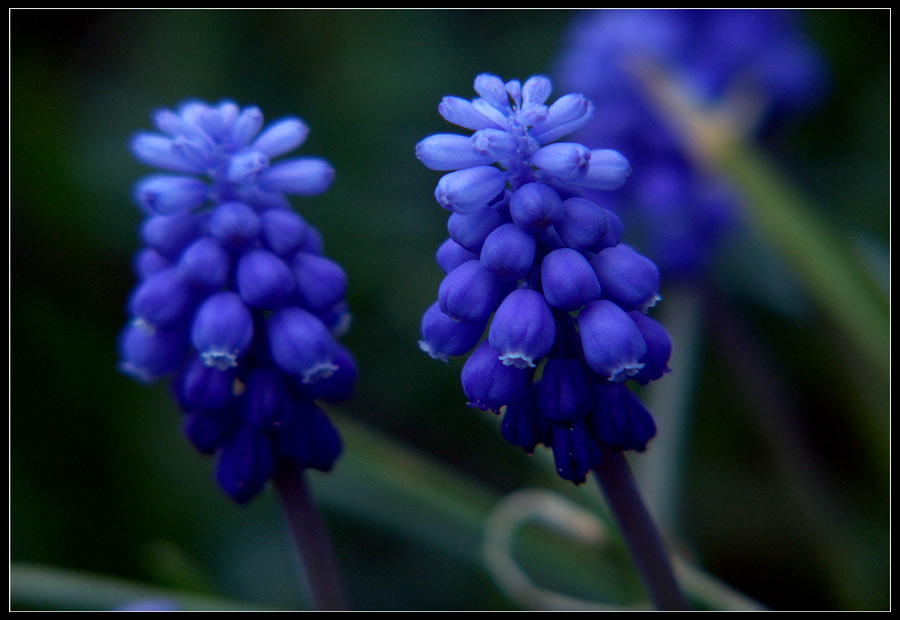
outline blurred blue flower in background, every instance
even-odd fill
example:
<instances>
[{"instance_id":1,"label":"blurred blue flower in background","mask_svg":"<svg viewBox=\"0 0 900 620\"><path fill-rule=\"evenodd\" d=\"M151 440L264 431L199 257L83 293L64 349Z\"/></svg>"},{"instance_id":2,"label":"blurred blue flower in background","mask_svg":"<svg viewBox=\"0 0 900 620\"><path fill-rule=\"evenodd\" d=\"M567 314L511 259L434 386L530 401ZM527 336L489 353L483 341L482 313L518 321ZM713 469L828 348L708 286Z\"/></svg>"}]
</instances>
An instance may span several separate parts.
<instances>
[{"instance_id":1,"label":"blurred blue flower in background","mask_svg":"<svg viewBox=\"0 0 900 620\"><path fill-rule=\"evenodd\" d=\"M666 277L701 277L721 239L740 222L740 199L729 181L695 165L681 136L655 103L647 71L661 72L699 106L725 108L738 130L750 136L774 128L821 102L830 82L824 58L802 32L795 12L780 10L613 10L581 13L566 36L556 74L557 82L594 100L597 107L592 121L576 135L583 144L617 149L636 167L628 186L614 195L590 195L623 217L630 231L644 237L636 244L657 262Z\"/></svg>"},{"instance_id":2,"label":"blurred blue flower in background","mask_svg":"<svg viewBox=\"0 0 900 620\"><path fill-rule=\"evenodd\" d=\"M580 196L581 189L613 190L623 185L632 169L620 152L555 141L589 123L594 105L580 94L568 94L547 105L552 86L548 77L534 76L522 83L483 73L474 80L475 100L445 97L438 111L449 122L474 131L474 135L435 134L417 144L416 155L430 170L449 171L438 181L435 198L450 213L447 239L436 256L446 275L439 288L438 299L423 315L421 348L437 360L474 351L463 366L461 380L471 406L503 414L502 436L531 454L539 443L552 447L559 475L578 484L599 463L604 450L643 450L656 431L652 418L624 384L629 378L644 384L665 374L671 346L666 330L644 313L658 300L659 272L651 261L621 242L623 226L613 213ZM489 322L488 337L478 345Z\"/></svg>"},{"instance_id":3,"label":"blurred blue flower in background","mask_svg":"<svg viewBox=\"0 0 900 620\"><path fill-rule=\"evenodd\" d=\"M174 373L173 390L184 415L184 432L200 452L218 455L217 478L224 491L240 503L252 499L282 464L328 471L342 450L341 438L315 400L337 401L349 397L356 374L354 358L336 340L346 328L349 317L344 299L348 282L341 267L324 256L319 232L291 209L285 194L314 195L327 191L335 175L331 165L317 157L301 157L274 163L274 159L301 146L309 128L298 118L286 118L263 129L264 117L257 107L240 108L230 100L213 105L190 100L175 111L161 110L153 118L160 133L138 133L130 146L138 159L167 172L147 177L136 185L135 198L147 215L141 233L145 246L134 261L139 282L128 303L131 319L120 335L121 370L143 382Z\"/></svg>"}]
</instances>

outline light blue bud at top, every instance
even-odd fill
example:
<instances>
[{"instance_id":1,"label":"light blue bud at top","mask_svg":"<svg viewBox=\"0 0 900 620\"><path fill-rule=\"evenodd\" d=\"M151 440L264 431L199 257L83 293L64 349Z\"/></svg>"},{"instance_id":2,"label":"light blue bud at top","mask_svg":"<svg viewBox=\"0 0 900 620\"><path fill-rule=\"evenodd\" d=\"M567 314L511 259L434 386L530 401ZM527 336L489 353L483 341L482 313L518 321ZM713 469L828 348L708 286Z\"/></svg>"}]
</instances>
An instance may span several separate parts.
<instances>
[{"instance_id":1,"label":"light blue bud at top","mask_svg":"<svg viewBox=\"0 0 900 620\"><path fill-rule=\"evenodd\" d=\"M236 271L236 281L237 289L241 297L249 306L262 309L271 310L285 306L291 301L295 288L295 281L291 270L283 260L271 252L261 249L247 251L238 259Z\"/></svg>"},{"instance_id":2,"label":"light blue bud at top","mask_svg":"<svg viewBox=\"0 0 900 620\"><path fill-rule=\"evenodd\" d=\"M260 109L254 105L243 109L235 121L230 134L230 143L233 148L241 148L249 144L262 128L264 121L264 117ZM256 148L257 151L263 152L271 158L273 154L263 149Z\"/></svg>"},{"instance_id":3,"label":"light blue bud at top","mask_svg":"<svg viewBox=\"0 0 900 620\"><path fill-rule=\"evenodd\" d=\"M269 349L274 361L282 370L306 383L311 383L329 376L338 369L334 361L336 353L336 342L328 329L321 320L306 310L296 307L289 307L275 312L267 322Z\"/></svg>"},{"instance_id":4,"label":"light blue bud at top","mask_svg":"<svg viewBox=\"0 0 900 620\"><path fill-rule=\"evenodd\" d=\"M156 274L144 281L136 288L129 301L130 314L148 326L165 329L184 324L188 319L195 301L194 293L190 286L179 274L177 268L171 267Z\"/></svg>"},{"instance_id":5,"label":"light blue bud at top","mask_svg":"<svg viewBox=\"0 0 900 620\"><path fill-rule=\"evenodd\" d=\"M318 195L328 190L335 177L335 172L332 166L323 159L311 157L283 161L272 165L260 175L258 185L261 190L268 192L278 192L296 195Z\"/></svg>"},{"instance_id":6,"label":"light blue bud at top","mask_svg":"<svg viewBox=\"0 0 900 620\"><path fill-rule=\"evenodd\" d=\"M580 252L570 248L559 248L548 253L544 258L541 265L541 284L544 295L551 306L562 311L573 311L599 298L601 293L601 287L589 262Z\"/></svg>"},{"instance_id":7,"label":"light blue bud at top","mask_svg":"<svg viewBox=\"0 0 900 620\"><path fill-rule=\"evenodd\" d=\"M250 311L237 293L226 291L211 295L199 308L194 318L191 333L191 341L204 363L223 371L236 366L239 358L245 354L250 346L254 332L253 319Z\"/></svg>"},{"instance_id":8,"label":"light blue bud at top","mask_svg":"<svg viewBox=\"0 0 900 620\"><path fill-rule=\"evenodd\" d=\"M451 239L466 249L474 253L479 253L487 236L504 222L503 216L494 208L487 206L469 214L453 213L448 217L447 228Z\"/></svg>"},{"instance_id":9,"label":"light blue bud at top","mask_svg":"<svg viewBox=\"0 0 900 620\"><path fill-rule=\"evenodd\" d=\"M266 246L275 254L282 257L288 257L300 250L306 245L310 237L310 225L298 214L288 209L269 209L260 214L261 228L260 235Z\"/></svg>"},{"instance_id":10,"label":"light blue bud at top","mask_svg":"<svg viewBox=\"0 0 900 620\"><path fill-rule=\"evenodd\" d=\"M208 233L226 248L240 249L252 244L257 240L261 227L260 219L255 210L245 204L238 202L228 202L217 206L208 219Z\"/></svg>"},{"instance_id":11,"label":"light blue bud at top","mask_svg":"<svg viewBox=\"0 0 900 620\"><path fill-rule=\"evenodd\" d=\"M504 190L506 183L505 177L499 169L492 166L475 166L446 174L439 180L435 192L435 197L438 203L446 209L463 214L472 213L486 206Z\"/></svg>"},{"instance_id":12,"label":"light blue bud at top","mask_svg":"<svg viewBox=\"0 0 900 620\"><path fill-rule=\"evenodd\" d=\"M251 149L265 154L270 158L274 158L291 151L301 146L308 136L309 128L298 118L285 118L270 125L254 142Z\"/></svg>"},{"instance_id":13,"label":"light blue bud at top","mask_svg":"<svg viewBox=\"0 0 900 620\"><path fill-rule=\"evenodd\" d=\"M523 85L521 91L523 104L528 105L543 105L549 97L552 91L552 83L550 79L545 76L538 75L530 77Z\"/></svg>"},{"instance_id":14,"label":"light blue bud at top","mask_svg":"<svg viewBox=\"0 0 900 620\"><path fill-rule=\"evenodd\" d=\"M501 424L501 435L510 443L524 449L528 454L532 454L538 444L545 444L549 445L552 441L552 430L553 424L537 410L533 394L527 394L516 403L508 404Z\"/></svg>"},{"instance_id":15,"label":"light blue bud at top","mask_svg":"<svg viewBox=\"0 0 900 620\"><path fill-rule=\"evenodd\" d=\"M311 402L299 402L294 405L296 413L282 428L276 438L277 453L280 458L290 462L301 468L311 468L323 471L330 471L343 449L343 444L340 436L323 411Z\"/></svg>"},{"instance_id":16,"label":"light blue bud at top","mask_svg":"<svg viewBox=\"0 0 900 620\"><path fill-rule=\"evenodd\" d=\"M454 134L434 134L420 141L416 146L416 156L428 169L442 171L457 170L477 166L488 165L498 160L485 150L476 150L476 146L471 137Z\"/></svg>"},{"instance_id":17,"label":"light blue bud at top","mask_svg":"<svg viewBox=\"0 0 900 620\"><path fill-rule=\"evenodd\" d=\"M536 243L533 235L527 232L514 223L505 223L494 230L486 237L480 253L480 261L486 270L501 280L515 282L525 277L531 269L534 262Z\"/></svg>"},{"instance_id":18,"label":"light blue bud at top","mask_svg":"<svg viewBox=\"0 0 900 620\"><path fill-rule=\"evenodd\" d=\"M669 335L666 329L656 321L640 311L633 311L628 313L638 327L647 346L647 352L640 360L644 365L634 378L642 385L660 378L669 371L668 362L671 355L672 345Z\"/></svg>"},{"instance_id":19,"label":"light blue bud at top","mask_svg":"<svg viewBox=\"0 0 900 620\"><path fill-rule=\"evenodd\" d=\"M442 281L439 287L438 298L441 310L455 320L473 323L485 324L496 308L508 286L484 269L479 259L464 263L449 273Z\"/></svg>"},{"instance_id":20,"label":"light blue bud at top","mask_svg":"<svg viewBox=\"0 0 900 620\"><path fill-rule=\"evenodd\" d=\"M419 342L419 347L433 358L447 362L449 356L457 356L466 354L477 345L484 331L485 323L468 323L454 320L441 310L438 302L434 302L424 313L421 322L421 332L422 338Z\"/></svg>"},{"instance_id":21,"label":"light blue bud at top","mask_svg":"<svg viewBox=\"0 0 900 620\"><path fill-rule=\"evenodd\" d=\"M659 270L653 262L628 246L620 244L614 247L607 248L592 257L590 261L602 288L604 298L611 300L626 310L639 310L644 311L655 304L660 298L658 293L660 281Z\"/></svg>"},{"instance_id":22,"label":"light blue bud at top","mask_svg":"<svg viewBox=\"0 0 900 620\"><path fill-rule=\"evenodd\" d=\"M169 215L190 212L202 206L206 202L209 192L208 186L203 182L195 178L165 175L157 175L146 178L138 184L135 189L135 200L148 214Z\"/></svg>"},{"instance_id":23,"label":"light blue bud at top","mask_svg":"<svg viewBox=\"0 0 900 620\"><path fill-rule=\"evenodd\" d=\"M484 341L470 356L466 361L461 372L462 387L469 400L469 405L479 409L497 412L504 406L518 402L526 392L526 388L531 379L532 371L505 364L499 359L500 352L493 348L488 341Z\"/></svg>"},{"instance_id":24,"label":"light blue bud at top","mask_svg":"<svg viewBox=\"0 0 900 620\"><path fill-rule=\"evenodd\" d=\"M191 156L182 148L175 148L176 140L155 134L140 133L131 141L131 150L139 160L151 166L178 173L191 173L196 174L205 172L207 166L203 161Z\"/></svg>"},{"instance_id":25,"label":"light blue bud at top","mask_svg":"<svg viewBox=\"0 0 900 620\"><path fill-rule=\"evenodd\" d=\"M497 76L485 73L476 76L474 83L474 90L488 103L493 107L502 112L507 112L509 109L509 99L506 87L502 79Z\"/></svg>"},{"instance_id":26,"label":"light blue bud at top","mask_svg":"<svg viewBox=\"0 0 900 620\"><path fill-rule=\"evenodd\" d=\"M271 439L249 427L243 427L221 450L216 470L217 479L222 489L238 503L246 503L256 496L275 471L275 454Z\"/></svg>"},{"instance_id":27,"label":"light blue bud at top","mask_svg":"<svg viewBox=\"0 0 900 620\"><path fill-rule=\"evenodd\" d=\"M214 410L225 406L234 398L233 385L235 377L233 372L223 372L204 363L202 359L195 356L174 383L174 392L180 406L184 411Z\"/></svg>"},{"instance_id":28,"label":"light blue bud at top","mask_svg":"<svg viewBox=\"0 0 900 620\"><path fill-rule=\"evenodd\" d=\"M234 183L252 185L256 185L263 173L267 170L270 160L266 154L258 151L247 151L233 156L230 160L227 172L228 180Z\"/></svg>"},{"instance_id":29,"label":"light blue bud at top","mask_svg":"<svg viewBox=\"0 0 900 620\"><path fill-rule=\"evenodd\" d=\"M593 439L584 420L578 420L570 426L562 425L554 425L553 432L552 446L557 472L562 478L577 484L585 482L587 473L594 469L599 464L602 457L602 452Z\"/></svg>"},{"instance_id":30,"label":"light blue bud at top","mask_svg":"<svg viewBox=\"0 0 900 620\"><path fill-rule=\"evenodd\" d=\"M214 239L207 237L202 237L187 247L181 256L178 263L178 273L188 282L202 291L213 291L224 287L229 276L231 265L230 255Z\"/></svg>"},{"instance_id":31,"label":"light blue bud at top","mask_svg":"<svg viewBox=\"0 0 900 620\"><path fill-rule=\"evenodd\" d=\"M607 235L610 225L609 212L592 201L581 197L572 197L562 202L563 215L554 224L554 228L563 242L569 247L580 252L596 252L607 246Z\"/></svg>"},{"instance_id":32,"label":"light blue bud at top","mask_svg":"<svg viewBox=\"0 0 900 620\"><path fill-rule=\"evenodd\" d=\"M632 172L631 165L623 155L617 151L609 149L596 149L591 151L590 163L587 174L576 181L578 186L604 190L614 190L622 187Z\"/></svg>"},{"instance_id":33,"label":"light blue bud at top","mask_svg":"<svg viewBox=\"0 0 900 620\"><path fill-rule=\"evenodd\" d=\"M564 212L563 203L556 191L546 184L539 182L532 182L524 185L515 190L510 197L510 215L515 223L527 230L538 231L558 223Z\"/></svg>"},{"instance_id":34,"label":"light blue bud at top","mask_svg":"<svg viewBox=\"0 0 900 620\"><path fill-rule=\"evenodd\" d=\"M567 181L576 181L585 177L588 173L592 152L586 147L577 143L554 143L541 148L534 153L531 159L532 164L552 175Z\"/></svg>"},{"instance_id":35,"label":"light blue bud at top","mask_svg":"<svg viewBox=\"0 0 900 620\"><path fill-rule=\"evenodd\" d=\"M157 251L163 256L171 260L177 260L183 250L201 234L200 224L198 218L186 213L168 216L153 216L144 221L141 230L141 237L145 244Z\"/></svg>"},{"instance_id":36,"label":"light blue bud at top","mask_svg":"<svg viewBox=\"0 0 900 620\"><path fill-rule=\"evenodd\" d=\"M611 301L601 299L590 303L581 310L577 320L585 359L591 369L603 377L616 382L623 381L637 373L642 366L640 360L646 352L646 345L638 327L625 311Z\"/></svg>"},{"instance_id":37,"label":"light blue bud at top","mask_svg":"<svg viewBox=\"0 0 900 620\"><path fill-rule=\"evenodd\" d=\"M592 395L584 364L581 360L573 358L551 358L544 364L540 381L537 385L537 408L542 414L555 422L571 423L588 415L592 402Z\"/></svg>"},{"instance_id":38,"label":"light blue bud at top","mask_svg":"<svg viewBox=\"0 0 900 620\"><path fill-rule=\"evenodd\" d=\"M119 337L118 345L120 358L119 369L140 382L148 383L168 374L179 366L188 350L189 344L187 336L183 330L170 331L154 329L142 323L131 323L124 328Z\"/></svg>"},{"instance_id":39,"label":"light blue bud at top","mask_svg":"<svg viewBox=\"0 0 900 620\"><path fill-rule=\"evenodd\" d=\"M505 365L510 365L520 368L533 367L552 350L556 334L556 327L552 312L544 296L534 290L522 288L513 291L503 299L494 316L489 331L489 341L492 347L499 352L499 359Z\"/></svg>"},{"instance_id":40,"label":"light blue bud at top","mask_svg":"<svg viewBox=\"0 0 900 620\"><path fill-rule=\"evenodd\" d=\"M501 126L483 114L473 105L471 101L458 97L452 96L448 96L443 98L438 107L439 114L447 121L458 126L477 131L482 129L491 128L499 129Z\"/></svg>"},{"instance_id":41,"label":"light blue bud at top","mask_svg":"<svg viewBox=\"0 0 900 620\"><path fill-rule=\"evenodd\" d=\"M593 115L593 104L582 95L573 93L562 96L549 106L548 113L544 120L534 125L529 133L542 144L548 144L583 127L589 123Z\"/></svg>"},{"instance_id":42,"label":"light blue bud at top","mask_svg":"<svg viewBox=\"0 0 900 620\"><path fill-rule=\"evenodd\" d=\"M343 300L347 292L348 282L346 274L339 264L323 256L300 251L290 260L290 267L296 284L295 295L300 305L316 314L321 314L330 310Z\"/></svg>"},{"instance_id":43,"label":"light blue bud at top","mask_svg":"<svg viewBox=\"0 0 900 620\"><path fill-rule=\"evenodd\" d=\"M600 445L610 450L645 450L647 442L656 434L656 427L651 415L635 396L624 384L608 383L599 383L594 385L594 405L588 421L591 432Z\"/></svg>"},{"instance_id":44,"label":"light blue bud at top","mask_svg":"<svg viewBox=\"0 0 900 620\"><path fill-rule=\"evenodd\" d=\"M478 259L479 255L467 249L458 243L452 238L447 238L439 247L436 253L436 262L444 272L446 274L468 260Z\"/></svg>"}]
</instances>

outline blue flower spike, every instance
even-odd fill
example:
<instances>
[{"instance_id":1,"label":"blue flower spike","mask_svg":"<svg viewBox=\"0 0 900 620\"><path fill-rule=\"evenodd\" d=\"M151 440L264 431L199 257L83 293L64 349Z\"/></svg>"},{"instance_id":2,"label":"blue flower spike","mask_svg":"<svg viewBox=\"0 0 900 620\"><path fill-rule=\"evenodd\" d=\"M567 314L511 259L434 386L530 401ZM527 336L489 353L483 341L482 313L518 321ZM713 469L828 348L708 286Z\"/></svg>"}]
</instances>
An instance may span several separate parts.
<instances>
[{"instance_id":1,"label":"blue flower spike","mask_svg":"<svg viewBox=\"0 0 900 620\"><path fill-rule=\"evenodd\" d=\"M319 232L291 208L286 194L309 196L326 192L335 177L333 168L320 157L281 158L302 145L310 130L303 121L292 116L265 127L261 110L226 101L213 105L191 100L175 110L161 110L153 116L158 133L140 132L131 142L132 153L142 162L163 171L138 182L134 196L147 217L140 234L145 246L134 263L140 280L127 306L131 318L120 336L120 368L145 383L173 374L173 390L184 415L184 433L205 454L218 453L217 478L222 489L239 504L252 500L285 463L329 471L341 452L341 438L315 402L320 398L339 400L350 396L357 369L352 357L336 340L347 326L346 276L338 264L323 256ZM321 446L312 441L313 436L323 438Z\"/></svg>"},{"instance_id":2,"label":"blue flower spike","mask_svg":"<svg viewBox=\"0 0 900 620\"><path fill-rule=\"evenodd\" d=\"M593 149L560 139L590 123L595 106L580 94L568 94L549 104L552 82L544 76L506 82L486 73L475 78L476 99L445 97L438 110L447 121L474 132L470 135L442 133L425 138L416 147L416 155L426 167L443 173L434 195L439 205L449 210L448 237L436 257L445 274L436 301L423 316L421 348L439 361L473 352L462 370L462 384L471 406L504 415L504 436L530 453L540 443L557 452L560 476L579 484L607 450L643 449L655 433L655 425L646 423L642 409L622 406L619 400L593 398L595 384L647 383L665 375L671 346L664 328L644 313L658 301L659 273L651 261L622 243L622 223L614 214L584 196L584 190L615 190L625 183L632 169L624 156L611 149ZM631 422L627 419L635 410L642 419ZM626 427L629 436L609 431Z\"/></svg>"},{"instance_id":3,"label":"blue flower spike","mask_svg":"<svg viewBox=\"0 0 900 620\"><path fill-rule=\"evenodd\" d=\"M539 444L551 448L559 477L580 485L594 472L622 529L652 601L661 609L687 609L660 537L632 479L623 451L643 451L656 432L654 421L627 386L629 381L645 384L667 374L671 342L664 327L645 314L659 299L660 274L654 263L623 243L623 221L585 194L622 188L632 170L622 153L559 140L589 124L595 106L580 94L568 94L547 105L552 88L549 78L535 75L523 83L483 73L474 80L475 99L445 96L438 111L447 121L474 132L470 136L444 133L425 138L416 146L416 155L428 169L443 172L434 194L439 205L449 211L448 238L437 251L436 260L445 274L436 301L423 315L421 348L437 360L470 353L461 370L461 385L471 407L501 415L501 436L531 455Z\"/></svg>"}]
</instances>

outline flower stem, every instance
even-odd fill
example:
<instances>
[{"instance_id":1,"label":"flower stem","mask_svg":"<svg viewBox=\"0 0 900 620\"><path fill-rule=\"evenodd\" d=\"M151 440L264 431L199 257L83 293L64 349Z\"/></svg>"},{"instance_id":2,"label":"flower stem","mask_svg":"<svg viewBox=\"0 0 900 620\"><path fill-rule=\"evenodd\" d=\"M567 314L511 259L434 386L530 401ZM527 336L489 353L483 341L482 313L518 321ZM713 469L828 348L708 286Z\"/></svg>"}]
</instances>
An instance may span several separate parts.
<instances>
[{"instance_id":1,"label":"flower stem","mask_svg":"<svg viewBox=\"0 0 900 620\"><path fill-rule=\"evenodd\" d=\"M607 451L594 471L620 529L652 603L660 610L675 611L689 610L690 606L678 586L662 538L637 489L629 466L622 453L617 451Z\"/></svg>"},{"instance_id":2,"label":"flower stem","mask_svg":"<svg viewBox=\"0 0 900 620\"><path fill-rule=\"evenodd\" d=\"M296 467L282 466L275 478L276 487L303 566L315 609L321 611L349 610L349 604L324 521L310 494L303 472Z\"/></svg>"}]
</instances>

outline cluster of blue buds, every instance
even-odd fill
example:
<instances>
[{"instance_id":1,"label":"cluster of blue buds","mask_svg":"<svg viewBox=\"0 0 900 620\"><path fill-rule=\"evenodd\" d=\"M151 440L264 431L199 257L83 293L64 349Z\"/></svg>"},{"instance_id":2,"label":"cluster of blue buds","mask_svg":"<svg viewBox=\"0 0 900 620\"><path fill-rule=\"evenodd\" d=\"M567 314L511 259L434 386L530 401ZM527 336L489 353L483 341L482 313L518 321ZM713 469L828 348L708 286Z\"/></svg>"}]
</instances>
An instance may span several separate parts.
<instances>
[{"instance_id":1,"label":"cluster of blue buds","mask_svg":"<svg viewBox=\"0 0 900 620\"><path fill-rule=\"evenodd\" d=\"M637 172L623 191L601 200L624 219L631 234L641 234L639 245L659 265L666 278L702 277L721 240L740 223L740 200L728 182L694 165L680 136L652 98L651 73L661 73L687 97L703 106L727 107L736 129L747 135L774 128L819 103L827 90L828 72L822 53L804 36L795 10L636 10L582 11L567 36L555 80L596 100L598 108L593 120L576 135L584 145L603 145L621 151L635 166Z\"/></svg>"},{"instance_id":2,"label":"cluster of blue buds","mask_svg":"<svg viewBox=\"0 0 900 620\"><path fill-rule=\"evenodd\" d=\"M667 373L671 342L665 329L645 313L658 300L659 272L654 263L621 241L624 226L616 215L581 195L584 189L613 190L623 185L632 170L620 152L555 141L589 123L594 105L580 94L568 94L547 105L552 86L548 77L535 76L522 83L483 73L474 80L477 99L444 97L438 112L449 122L474 132L471 136L439 133L423 139L416 147L417 156L429 169L446 172L434 192L438 203L451 212L448 222L449 237L437 250L437 262L446 274L439 288L437 301L423 314L420 347L434 358L444 360L471 352L462 369L462 386L471 406L503 415L502 435L531 454L539 443L552 448L559 476L579 484L599 462L604 450L643 450L656 431L653 419L625 384L629 380L644 384Z\"/></svg>"},{"instance_id":3,"label":"cluster of blue buds","mask_svg":"<svg viewBox=\"0 0 900 620\"><path fill-rule=\"evenodd\" d=\"M218 454L217 478L224 491L238 502L250 501L282 465L329 470L342 450L342 440L316 400L337 401L349 397L357 371L352 355L336 341L350 321L345 300L348 279L340 266L324 256L321 234L292 209L286 195L317 195L329 189L335 170L321 158L303 157L274 162L275 158L301 146L309 128L298 118L286 118L263 129L264 118L258 107L241 108L229 100L213 105L191 100L175 111L161 110L153 116L160 133L141 133L132 140L132 151L140 161L166 171L138 182L134 197L147 216L141 230L144 247L134 260L139 282L128 302L129 320L120 337L120 368L142 382L173 374L172 388L184 415L184 432L201 453Z\"/></svg>"}]
</instances>

